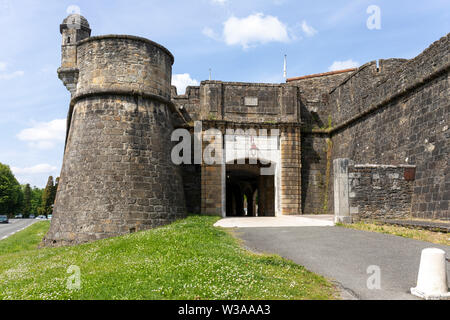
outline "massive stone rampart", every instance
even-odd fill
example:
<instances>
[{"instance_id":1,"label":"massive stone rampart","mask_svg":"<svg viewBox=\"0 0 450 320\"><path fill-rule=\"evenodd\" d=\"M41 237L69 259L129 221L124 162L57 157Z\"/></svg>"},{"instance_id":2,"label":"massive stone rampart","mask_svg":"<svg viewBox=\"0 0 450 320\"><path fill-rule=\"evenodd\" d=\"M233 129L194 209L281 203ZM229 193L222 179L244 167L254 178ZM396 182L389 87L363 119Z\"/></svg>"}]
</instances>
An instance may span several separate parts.
<instances>
[{"instance_id":1,"label":"massive stone rampart","mask_svg":"<svg viewBox=\"0 0 450 320\"><path fill-rule=\"evenodd\" d=\"M392 165L408 164L417 166L412 199L411 213L414 217L444 219L450 219L449 206L450 181L448 156L450 149L449 74L449 34L434 43L420 55L408 61L395 61L390 68L390 73L376 78L370 76L376 72L376 64L370 63L362 67L331 92L330 99L334 127L329 131L332 137L333 147L332 158L348 158L358 163L368 163ZM333 193L330 189L330 198Z\"/></svg>"},{"instance_id":2,"label":"massive stone rampart","mask_svg":"<svg viewBox=\"0 0 450 320\"><path fill-rule=\"evenodd\" d=\"M128 36L109 35L89 38L76 43L78 82L70 104L69 125L63 164L51 227L43 242L46 245L63 245L80 243L137 231L169 223L186 215L182 178L179 167L172 163L170 138L173 128L170 115L173 106L170 101L171 89L171 72L173 57L167 49L146 39Z\"/></svg>"}]
</instances>

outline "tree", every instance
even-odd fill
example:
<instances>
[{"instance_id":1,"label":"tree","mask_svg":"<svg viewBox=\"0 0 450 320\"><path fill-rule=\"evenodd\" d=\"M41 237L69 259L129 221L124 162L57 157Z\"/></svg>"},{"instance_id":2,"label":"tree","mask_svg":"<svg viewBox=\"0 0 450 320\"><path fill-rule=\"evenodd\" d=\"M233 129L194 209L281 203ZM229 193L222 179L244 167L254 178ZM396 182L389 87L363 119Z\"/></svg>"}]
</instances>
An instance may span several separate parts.
<instances>
[{"instance_id":1,"label":"tree","mask_svg":"<svg viewBox=\"0 0 450 320\"><path fill-rule=\"evenodd\" d=\"M31 189L30 184L26 184L23 191L23 212L25 215L29 215L31 211L32 189L31 191Z\"/></svg>"},{"instance_id":2,"label":"tree","mask_svg":"<svg viewBox=\"0 0 450 320\"><path fill-rule=\"evenodd\" d=\"M54 204L56 197L58 187L59 183L59 179L61 178L57 177L55 180L55 184L52 191L52 200L53 198L52 204Z\"/></svg>"},{"instance_id":3,"label":"tree","mask_svg":"<svg viewBox=\"0 0 450 320\"><path fill-rule=\"evenodd\" d=\"M20 212L21 203L21 199L23 199L23 196L21 187L11 171L9 166L0 163L0 214L5 214L11 216L16 213Z\"/></svg>"},{"instance_id":4,"label":"tree","mask_svg":"<svg viewBox=\"0 0 450 320\"><path fill-rule=\"evenodd\" d=\"M40 188L35 187L32 189L31 196L31 209L29 214L25 213L28 217L30 215L28 214L39 215L37 210L41 207L42 203L42 197L44 189L40 189Z\"/></svg>"},{"instance_id":5,"label":"tree","mask_svg":"<svg viewBox=\"0 0 450 320\"><path fill-rule=\"evenodd\" d=\"M42 201L41 206L38 210L38 214L42 215L46 215L52 214L55 197L56 194L55 189L53 178L51 175L48 179L48 180L47 184L42 194Z\"/></svg>"}]
</instances>

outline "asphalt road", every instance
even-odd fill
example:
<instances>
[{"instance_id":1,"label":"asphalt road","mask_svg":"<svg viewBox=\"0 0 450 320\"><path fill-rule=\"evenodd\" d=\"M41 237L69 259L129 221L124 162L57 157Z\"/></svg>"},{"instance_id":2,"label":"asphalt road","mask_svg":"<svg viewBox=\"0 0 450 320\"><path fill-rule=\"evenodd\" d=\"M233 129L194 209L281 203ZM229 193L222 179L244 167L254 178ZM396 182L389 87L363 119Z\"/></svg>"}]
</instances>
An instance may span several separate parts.
<instances>
[{"instance_id":1,"label":"asphalt road","mask_svg":"<svg viewBox=\"0 0 450 320\"><path fill-rule=\"evenodd\" d=\"M274 253L291 260L307 269L337 282L357 299L393 299L417 299L409 293L410 288L416 286L421 250L425 248L434 247L440 248L447 252L447 257L450 257L450 246L440 245L385 234L348 229L341 227L281 227L279 228L241 228L235 229L235 234L242 239L249 249L257 252ZM380 289L369 289L367 285L368 279L373 280L379 266ZM450 263L447 263L447 271L450 276ZM368 281L372 287L376 282Z\"/></svg>"},{"instance_id":2,"label":"asphalt road","mask_svg":"<svg viewBox=\"0 0 450 320\"><path fill-rule=\"evenodd\" d=\"M0 224L0 240L2 240L19 231L29 226L38 221L39 220L33 219L10 219L8 224Z\"/></svg>"}]
</instances>

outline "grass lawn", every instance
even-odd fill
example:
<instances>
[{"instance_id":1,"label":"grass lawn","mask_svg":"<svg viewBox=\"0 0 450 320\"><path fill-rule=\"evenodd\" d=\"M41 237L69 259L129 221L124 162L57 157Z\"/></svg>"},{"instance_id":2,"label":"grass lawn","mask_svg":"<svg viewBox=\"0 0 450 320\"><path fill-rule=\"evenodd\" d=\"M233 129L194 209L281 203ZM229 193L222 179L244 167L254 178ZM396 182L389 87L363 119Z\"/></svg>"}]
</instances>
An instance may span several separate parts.
<instances>
[{"instance_id":1,"label":"grass lawn","mask_svg":"<svg viewBox=\"0 0 450 320\"><path fill-rule=\"evenodd\" d=\"M277 256L257 255L240 248L238 240L223 230L213 227L218 218L206 216L192 216L164 227L72 247L34 249L48 227L48 223L38 223L11 237L0 242L0 299L334 299L337 295L337 290L325 279L308 271L304 268ZM81 273L81 290L68 290L67 283L71 274L66 271L72 265L79 266Z\"/></svg>"},{"instance_id":2,"label":"grass lawn","mask_svg":"<svg viewBox=\"0 0 450 320\"><path fill-rule=\"evenodd\" d=\"M339 226L360 230L376 232L395 235L413 239L425 241L433 243L438 244L450 245L450 234L425 230L408 228L399 226L391 225L386 225L381 223L371 222L361 222L363 221L351 224L339 224Z\"/></svg>"},{"instance_id":3,"label":"grass lawn","mask_svg":"<svg viewBox=\"0 0 450 320\"><path fill-rule=\"evenodd\" d=\"M44 236L47 232L50 226L50 221L40 221L28 227L28 228L9 237L5 240L0 241L0 257L8 253L12 253L27 250L37 249L38 245Z\"/></svg>"}]
</instances>

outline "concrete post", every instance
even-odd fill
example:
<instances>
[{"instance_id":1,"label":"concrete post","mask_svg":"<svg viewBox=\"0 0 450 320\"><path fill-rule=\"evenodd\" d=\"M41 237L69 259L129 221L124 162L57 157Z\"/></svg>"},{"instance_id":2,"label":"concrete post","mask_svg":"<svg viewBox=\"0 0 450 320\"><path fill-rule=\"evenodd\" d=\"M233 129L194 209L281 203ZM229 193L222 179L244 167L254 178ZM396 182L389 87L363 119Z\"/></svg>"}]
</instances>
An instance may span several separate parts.
<instances>
[{"instance_id":1,"label":"concrete post","mask_svg":"<svg viewBox=\"0 0 450 320\"><path fill-rule=\"evenodd\" d=\"M352 219L350 214L349 201L348 173L349 159L342 159L340 158L333 161L334 183L334 203L335 223L352 223Z\"/></svg>"},{"instance_id":2,"label":"concrete post","mask_svg":"<svg viewBox=\"0 0 450 320\"><path fill-rule=\"evenodd\" d=\"M427 248L422 250L420 263L417 284L416 288L411 288L411 293L416 296L420 297L427 300L450 299L450 294L448 291L445 251L437 248Z\"/></svg>"}]
</instances>

